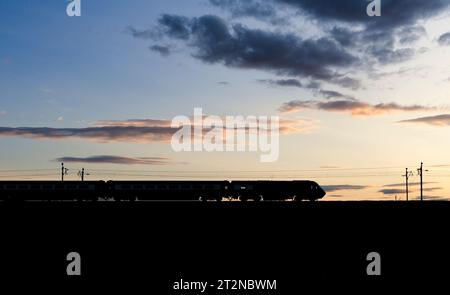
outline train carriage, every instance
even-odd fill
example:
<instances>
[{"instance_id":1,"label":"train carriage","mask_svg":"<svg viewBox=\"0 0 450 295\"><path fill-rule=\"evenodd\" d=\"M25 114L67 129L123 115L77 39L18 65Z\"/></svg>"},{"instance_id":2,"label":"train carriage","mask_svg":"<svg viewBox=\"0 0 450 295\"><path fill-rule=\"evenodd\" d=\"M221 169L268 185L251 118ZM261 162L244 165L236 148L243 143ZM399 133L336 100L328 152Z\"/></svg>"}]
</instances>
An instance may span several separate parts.
<instances>
[{"instance_id":1,"label":"train carriage","mask_svg":"<svg viewBox=\"0 0 450 295\"><path fill-rule=\"evenodd\" d=\"M99 197L102 196L105 190L105 183L102 181L86 181L84 182L76 181L0 181L0 199L13 201L28 200L94 200Z\"/></svg>"}]
</instances>

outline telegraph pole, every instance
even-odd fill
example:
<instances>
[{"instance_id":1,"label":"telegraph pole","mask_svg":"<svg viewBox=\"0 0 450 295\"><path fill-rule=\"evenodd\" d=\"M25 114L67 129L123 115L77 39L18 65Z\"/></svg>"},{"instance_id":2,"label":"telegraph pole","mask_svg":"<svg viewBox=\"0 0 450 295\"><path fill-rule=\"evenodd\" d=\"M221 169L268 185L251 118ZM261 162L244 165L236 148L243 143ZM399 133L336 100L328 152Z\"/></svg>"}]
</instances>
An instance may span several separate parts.
<instances>
[{"instance_id":1,"label":"telegraph pole","mask_svg":"<svg viewBox=\"0 0 450 295\"><path fill-rule=\"evenodd\" d=\"M64 174L65 170L64 167L64 163L61 163L61 180L63 183L64 179Z\"/></svg>"},{"instance_id":2,"label":"telegraph pole","mask_svg":"<svg viewBox=\"0 0 450 295\"><path fill-rule=\"evenodd\" d=\"M85 171L83 167L82 169L81 174L81 180L83 183L84 179L84 175Z\"/></svg>"},{"instance_id":3,"label":"telegraph pole","mask_svg":"<svg viewBox=\"0 0 450 295\"><path fill-rule=\"evenodd\" d=\"M406 201L409 201L409 183L410 171L409 173L408 168L406 168L406 170L405 175L401 175L405 177L406 181Z\"/></svg>"},{"instance_id":4,"label":"telegraph pole","mask_svg":"<svg viewBox=\"0 0 450 295\"><path fill-rule=\"evenodd\" d=\"M420 168L416 169L418 170L418 174L420 177L420 198L422 202L423 200L423 171L424 173L423 167L423 163L422 161ZM426 173L429 170L425 170Z\"/></svg>"},{"instance_id":5,"label":"telegraph pole","mask_svg":"<svg viewBox=\"0 0 450 295\"><path fill-rule=\"evenodd\" d=\"M61 163L61 180L63 183L64 179L64 175L67 175L68 173L68 169L64 167L64 163Z\"/></svg>"},{"instance_id":6,"label":"telegraph pole","mask_svg":"<svg viewBox=\"0 0 450 295\"><path fill-rule=\"evenodd\" d=\"M423 201L423 162L421 162L420 173L420 183L421 197L421 201Z\"/></svg>"}]
</instances>

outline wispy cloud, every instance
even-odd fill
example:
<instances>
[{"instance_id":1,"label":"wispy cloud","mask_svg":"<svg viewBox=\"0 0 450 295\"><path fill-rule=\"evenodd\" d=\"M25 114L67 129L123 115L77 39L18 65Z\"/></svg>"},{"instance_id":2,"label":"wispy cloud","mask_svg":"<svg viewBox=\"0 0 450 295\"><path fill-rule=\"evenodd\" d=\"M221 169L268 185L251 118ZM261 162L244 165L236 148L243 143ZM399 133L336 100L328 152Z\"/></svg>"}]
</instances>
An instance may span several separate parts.
<instances>
[{"instance_id":1,"label":"wispy cloud","mask_svg":"<svg viewBox=\"0 0 450 295\"><path fill-rule=\"evenodd\" d=\"M412 119L400 121L400 123L419 123L426 124L434 126L442 126L440 127L446 126L450 126L450 114L444 114L442 115L432 116L416 118L417 119Z\"/></svg>"},{"instance_id":2,"label":"wispy cloud","mask_svg":"<svg viewBox=\"0 0 450 295\"><path fill-rule=\"evenodd\" d=\"M150 50L158 53L162 56L165 57L169 56L171 54L171 50L169 46L158 45L154 45L149 47Z\"/></svg>"},{"instance_id":3,"label":"wispy cloud","mask_svg":"<svg viewBox=\"0 0 450 295\"><path fill-rule=\"evenodd\" d=\"M56 140L79 139L93 140L105 143L112 142L147 143L161 142L159 143L168 143L176 132L183 127L175 128L171 127L172 120L136 119L119 121L109 120L96 122L93 127L77 128L61 128L39 127L0 127L0 136L8 136L21 137L35 139L52 139ZM286 134L309 133L317 127L317 121L306 119L294 119L282 118L279 123L280 133ZM239 127L235 126L230 128L224 128L224 131L236 129ZM208 129L204 129L203 132L208 132ZM248 132L252 131L246 127ZM189 126L193 128L194 124Z\"/></svg>"},{"instance_id":4,"label":"wispy cloud","mask_svg":"<svg viewBox=\"0 0 450 295\"><path fill-rule=\"evenodd\" d=\"M137 142L161 142L168 141L177 129L166 127L137 127L108 126L104 127L72 128L50 128L44 127L40 128L26 127L17 128L5 127L0 127L0 136L15 136L36 139L70 139L74 138L83 139L94 140L102 142L110 142L115 141L136 143Z\"/></svg>"},{"instance_id":5,"label":"wispy cloud","mask_svg":"<svg viewBox=\"0 0 450 295\"><path fill-rule=\"evenodd\" d=\"M405 183L396 183L392 184L388 184L383 186L383 187L390 188L395 188L399 187L401 188L405 187ZM417 186L420 185L420 182L410 182L409 185L411 187ZM423 182L424 185L430 184L434 184L437 182Z\"/></svg>"},{"instance_id":6,"label":"wispy cloud","mask_svg":"<svg viewBox=\"0 0 450 295\"><path fill-rule=\"evenodd\" d=\"M362 190L368 188L368 186L358 185L351 185L346 184L342 185L326 185L321 187L327 192L332 192L350 190Z\"/></svg>"},{"instance_id":7,"label":"wispy cloud","mask_svg":"<svg viewBox=\"0 0 450 295\"><path fill-rule=\"evenodd\" d=\"M53 160L59 162L75 163L98 164L109 164L132 165L167 165L173 163L169 158L161 157L127 157L104 155L96 155L98 156L82 157L63 157Z\"/></svg>"},{"instance_id":8,"label":"wispy cloud","mask_svg":"<svg viewBox=\"0 0 450 295\"><path fill-rule=\"evenodd\" d=\"M393 188L391 189L383 189L379 190L379 192L385 195L395 195L404 194L405 192L405 190L401 189L397 189Z\"/></svg>"},{"instance_id":9,"label":"wispy cloud","mask_svg":"<svg viewBox=\"0 0 450 295\"><path fill-rule=\"evenodd\" d=\"M344 100L322 101L316 101L308 100L310 101L293 100L282 105L279 110L282 113L289 113L298 112L305 109L313 109L334 112L340 112L349 113L354 116L370 116L381 115L393 112L405 112L426 111L433 110L434 108L425 106L415 105L402 105L395 103L388 103L372 104L355 100Z\"/></svg>"},{"instance_id":10,"label":"wispy cloud","mask_svg":"<svg viewBox=\"0 0 450 295\"><path fill-rule=\"evenodd\" d=\"M300 80L296 79L280 79L276 80L272 79L259 79L258 82L272 86L291 87L303 88L303 85Z\"/></svg>"}]
</instances>

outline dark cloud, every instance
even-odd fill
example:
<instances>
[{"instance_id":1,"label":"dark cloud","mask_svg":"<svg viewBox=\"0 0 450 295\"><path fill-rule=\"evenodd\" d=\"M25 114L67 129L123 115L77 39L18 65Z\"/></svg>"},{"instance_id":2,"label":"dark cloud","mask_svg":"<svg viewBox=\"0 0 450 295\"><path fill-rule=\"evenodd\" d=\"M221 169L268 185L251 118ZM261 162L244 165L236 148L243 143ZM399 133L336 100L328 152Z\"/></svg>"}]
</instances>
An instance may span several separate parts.
<instances>
[{"instance_id":1,"label":"dark cloud","mask_svg":"<svg viewBox=\"0 0 450 295\"><path fill-rule=\"evenodd\" d=\"M68 139L75 138L93 140L104 142L118 141L121 142L155 142L168 141L177 130L169 127L147 127L125 126L104 126L100 127L74 128L53 128L43 127L39 128L27 127L18 128L4 127L0 127L0 136L16 136L35 139Z\"/></svg>"},{"instance_id":2,"label":"dark cloud","mask_svg":"<svg viewBox=\"0 0 450 295\"><path fill-rule=\"evenodd\" d=\"M285 103L279 109L280 112L285 113L297 112L306 109L314 109L335 112L345 112L357 116L369 116L380 115L392 112L400 111L404 112L421 111L431 110L432 108L416 105L405 106L394 103L384 104L371 104L355 100L344 100L322 101L305 101L296 100Z\"/></svg>"},{"instance_id":3,"label":"dark cloud","mask_svg":"<svg viewBox=\"0 0 450 295\"><path fill-rule=\"evenodd\" d=\"M60 128L38 127L0 127L0 137L10 136L37 139L52 139L56 140L79 139L93 140L106 143L111 142L143 143L162 142L169 142L174 134L183 127L175 128L171 127L172 120L136 119L121 121L98 121L94 127L76 128ZM315 122L310 120L296 119L281 119L279 122L279 129L281 134L289 134L308 133L315 128ZM224 127L224 130L237 130L237 126L231 127ZM204 134L211 130L203 129ZM194 134L193 129L191 129L191 134ZM227 118L223 118L224 123ZM193 128L192 121L190 127ZM246 128L247 132L251 129Z\"/></svg>"},{"instance_id":4,"label":"dark cloud","mask_svg":"<svg viewBox=\"0 0 450 295\"><path fill-rule=\"evenodd\" d=\"M450 5L447 0L406 0L382 1L382 17L367 17L366 10L369 1L353 0L340 1L332 0L270 0L265 1L266 5L272 4L272 9L278 9L282 6L286 6L298 9L300 13L304 13L308 15L312 18L321 21L337 21L353 25L356 23L364 25L370 28L385 29L395 28L415 24L419 19L424 19L437 14ZM227 4L229 9L235 9L235 7L244 3L250 4L260 2L253 0L237 0L233 1L221 1ZM249 10L247 15L257 17L257 13ZM213 4L220 1L210 0Z\"/></svg>"},{"instance_id":5,"label":"dark cloud","mask_svg":"<svg viewBox=\"0 0 450 295\"><path fill-rule=\"evenodd\" d=\"M444 34L439 37L438 41L441 46L450 46L450 32Z\"/></svg>"},{"instance_id":6,"label":"dark cloud","mask_svg":"<svg viewBox=\"0 0 450 295\"><path fill-rule=\"evenodd\" d=\"M384 187L398 188L399 187L405 187L405 183L396 183L392 184L388 184L383 186ZM420 184L420 182L409 182L409 186L412 187L421 185ZM435 182L423 182L424 185L429 184L435 184Z\"/></svg>"},{"instance_id":7,"label":"dark cloud","mask_svg":"<svg viewBox=\"0 0 450 295\"><path fill-rule=\"evenodd\" d=\"M359 61L357 57L351 54L331 38L305 39L293 34L276 32L271 32L258 29L250 29L242 25L237 24L229 27L227 23L219 17L211 15L188 19L184 17L172 15L163 15L159 21L159 27L155 30L163 33L164 37L184 41L186 45L193 49L192 56L206 63L215 64L219 63L228 67L246 69L255 69L273 72L279 75L295 77L305 77L325 81L339 85L343 87L356 88L360 86L359 81L339 73L339 69L346 69Z\"/></svg>"},{"instance_id":8,"label":"dark cloud","mask_svg":"<svg viewBox=\"0 0 450 295\"><path fill-rule=\"evenodd\" d=\"M429 192L434 191L441 190L444 188L440 187L432 187L428 188L423 188L423 191Z\"/></svg>"},{"instance_id":9,"label":"dark cloud","mask_svg":"<svg viewBox=\"0 0 450 295\"><path fill-rule=\"evenodd\" d=\"M414 119L400 121L400 123L421 123L436 126L450 126L450 114L442 114L444 115L430 116L426 117L422 117Z\"/></svg>"},{"instance_id":10,"label":"dark cloud","mask_svg":"<svg viewBox=\"0 0 450 295\"><path fill-rule=\"evenodd\" d=\"M382 1L382 17L368 17L366 13L368 1L354 0L339 1L331 0L272 0L264 1L266 14L260 14L258 10L246 10L241 8L256 6L259 0L235 0L229 1L209 0L212 4L231 11L240 11L240 15L246 14L248 16L257 18L263 21L268 21L267 14L273 15L285 8L296 11L296 15L305 15L316 23L324 24L324 29L331 24L335 27L328 32L330 38L336 40L341 46L363 49L369 56L373 56L379 63L396 63L405 61L413 57L413 51L395 48L396 38L401 45L414 43L426 34L425 29L416 23L422 20L438 15L450 5L448 0L408 0Z\"/></svg>"},{"instance_id":11,"label":"dark cloud","mask_svg":"<svg viewBox=\"0 0 450 295\"><path fill-rule=\"evenodd\" d=\"M257 81L259 82L274 86L291 87L295 87L302 88L303 86L301 82L299 80L295 79L281 79L277 80L269 79L263 79Z\"/></svg>"},{"instance_id":12,"label":"dark cloud","mask_svg":"<svg viewBox=\"0 0 450 295\"><path fill-rule=\"evenodd\" d=\"M379 63L383 64L387 64L400 63L406 61L410 59L414 56L415 52L412 48L406 48L395 50L388 49L382 48L373 48L371 53L373 57L377 59Z\"/></svg>"},{"instance_id":13,"label":"dark cloud","mask_svg":"<svg viewBox=\"0 0 450 295\"><path fill-rule=\"evenodd\" d=\"M272 5L268 1L254 0L250 1L232 0L209 0L211 4L212 4L225 10L230 11L233 17L245 17L250 16L254 17L258 19L262 19L276 23L280 21L280 19L277 15L276 11Z\"/></svg>"},{"instance_id":14,"label":"dark cloud","mask_svg":"<svg viewBox=\"0 0 450 295\"><path fill-rule=\"evenodd\" d=\"M339 42L342 46L347 47L354 45L355 40L354 36L354 32L346 28L342 27L335 26L330 32L331 34L337 42Z\"/></svg>"},{"instance_id":15,"label":"dark cloud","mask_svg":"<svg viewBox=\"0 0 450 295\"><path fill-rule=\"evenodd\" d=\"M166 38L180 41L191 49L192 56L206 63L221 64L231 68L252 69L272 72L281 76L296 78L304 78L328 82L345 88L358 89L362 87L360 80L347 76L355 70L360 69L373 70L373 65L378 63L384 65L404 62L414 57L417 52L412 48L399 48L398 44L403 45L412 44L427 34L425 29L418 24L420 20L427 19L439 14L450 5L448 0L409 0L383 1L382 17L368 17L366 13L367 1L357 0L339 1L327 0L208 0L213 5L230 12L233 17L253 17L272 24L274 30L251 29L241 24L229 23L217 16L209 15L193 18L183 16L166 14L161 16L156 27L141 31L132 27L128 28L129 33L136 38L150 39L158 42ZM280 18L287 23L292 15L303 17L318 25L323 32L315 38L307 39L298 34L282 32L287 26L279 26L273 21ZM157 52L167 55L167 49L154 47ZM441 43L447 40L443 35Z\"/></svg>"},{"instance_id":16,"label":"dark cloud","mask_svg":"<svg viewBox=\"0 0 450 295\"><path fill-rule=\"evenodd\" d=\"M226 81L221 81L216 83L220 84L218 85L226 86L230 85L230 83Z\"/></svg>"},{"instance_id":17,"label":"dark cloud","mask_svg":"<svg viewBox=\"0 0 450 295\"><path fill-rule=\"evenodd\" d=\"M392 195L405 194L405 189L403 188L397 188L394 186L395 187L383 189L379 190L379 192L384 194L387 195ZM436 191L438 190L442 190L442 188L440 187L432 187L430 188L424 188L423 191L428 192ZM414 185L410 185L409 191L410 193L419 191L416 189L412 189L410 188L415 186ZM404 183L403 185L399 187L404 187L405 185ZM386 186L384 187L388 187L390 186Z\"/></svg>"},{"instance_id":18,"label":"dark cloud","mask_svg":"<svg viewBox=\"0 0 450 295\"><path fill-rule=\"evenodd\" d=\"M280 79L276 80L272 79L259 79L258 82L266 84L271 86L284 87L292 87L303 88L313 90L314 95L329 99L335 98L342 99L354 100L353 96L343 94L340 92L332 90L328 90L320 89L320 83L311 83L304 85L300 80L296 79Z\"/></svg>"},{"instance_id":19,"label":"dark cloud","mask_svg":"<svg viewBox=\"0 0 450 295\"><path fill-rule=\"evenodd\" d=\"M172 38L185 40L189 39L190 31L189 26L191 21L189 18L182 16L165 14L160 17L159 21L158 21L160 25L159 29L163 32L163 34L168 36Z\"/></svg>"},{"instance_id":20,"label":"dark cloud","mask_svg":"<svg viewBox=\"0 0 450 295\"><path fill-rule=\"evenodd\" d=\"M166 57L170 55L171 51L169 46L155 45L149 47L150 50L158 53L162 56Z\"/></svg>"},{"instance_id":21,"label":"dark cloud","mask_svg":"<svg viewBox=\"0 0 450 295\"><path fill-rule=\"evenodd\" d=\"M75 163L98 164L109 164L132 165L166 165L171 163L170 159L162 157L137 157L139 158L131 157L112 156L106 155L98 155L100 156L82 157L63 157L53 160L58 162Z\"/></svg>"},{"instance_id":22,"label":"dark cloud","mask_svg":"<svg viewBox=\"0 0 450 295\"><path fill-rule=\"evenodd\" d=\"M139 30L132 26L128 26L125 30L125 33L127 33L131 35L135 38L140 39L150 39L155 40L160 38L161 37L161 33L157 32L158 31L152 29L146 30Z\"/></svg>"},{"instance_id":23,"label":"dark cloud","mask_svg":"<svg viewBox=\"0 0 450 295\"><path fill-rule=\"evenodd\" d=\"M409 44L413 43L417 41L424 36L426 36L427 33L424 27L420 26L413 26L409 27L405 27L400 30L399 35L399 42L402 44Z\"/></svg>"},{"instance_id":24,"label":"dark cloud","mask_svg":"<svg viewBox=\"0 0 450 295\"><path fill-rule=\"evenodd\" d=\"M383 190L379 190L379 192L385 195L394 195L403 194L406 192L402 189L381 189Z\"/></svg>"},{"instance_id":25,"label":"dark cloud","mask_svg":"<svg viewBox=\"0 0 450 295\"><path fill-rule=\"evenodd\" d=\"M324 90L319 90L318 93L319 94L328 99L341 99L354 100L354 98L352 96L346 95L336 91Z\"/></svg>"},{"instance_id":26,"label":"dark cloud","mask_svg":"<svg viewBox=\"0 0 450 295\"><path fill-rule=\"evenodd\" d=\"M347 190L362 190L367 188L369 186L355 185L326 185L321 187L327 192L331 192Z\"/></svg>"}]
</instances>

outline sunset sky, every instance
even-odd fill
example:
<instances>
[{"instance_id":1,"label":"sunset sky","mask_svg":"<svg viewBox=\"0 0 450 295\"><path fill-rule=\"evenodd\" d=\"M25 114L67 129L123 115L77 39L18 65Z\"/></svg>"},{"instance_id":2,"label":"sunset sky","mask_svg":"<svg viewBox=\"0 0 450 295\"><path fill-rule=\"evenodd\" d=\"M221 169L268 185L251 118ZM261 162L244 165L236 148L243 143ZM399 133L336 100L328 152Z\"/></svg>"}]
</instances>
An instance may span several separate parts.
<instances>
[{"instance_id":1,"label":"sunset sky","mask_svg":"<svg viewBox=\"0 0 450 295\"><path fill-rule=\"evenodd\" d=\"M411 177L411 198L418 197L417 169L422 161L425 165L425 196L431 200L448 198L450 192L450 0L382 0L382 17L370 17L366 13L366 0L140 0L132 1L82 0L82 16L67 17L65 0L34 1L30 0L0 1L0 179L58 179L61 160L70 168L68 179L77 179L76 172L83 166L89 174L88 179L308 179L317 181L328 191L327 200L390 200L404 197L404 175L406 166L416 174ZM200 107L208 115L279 116L289 129L281 135L279 161L261 164L259 153L173 152L169 142L174 129L170 127L171 120L178 115L192 116L195 107Z\"/></svg>"}]
</instances>

